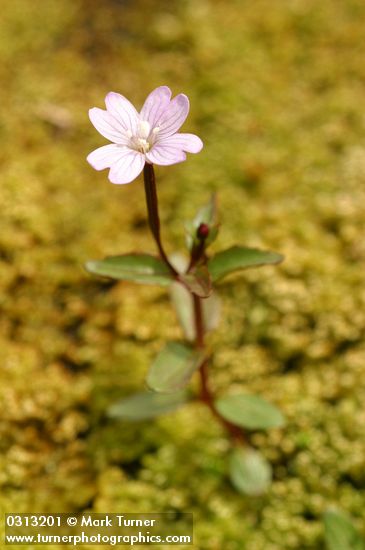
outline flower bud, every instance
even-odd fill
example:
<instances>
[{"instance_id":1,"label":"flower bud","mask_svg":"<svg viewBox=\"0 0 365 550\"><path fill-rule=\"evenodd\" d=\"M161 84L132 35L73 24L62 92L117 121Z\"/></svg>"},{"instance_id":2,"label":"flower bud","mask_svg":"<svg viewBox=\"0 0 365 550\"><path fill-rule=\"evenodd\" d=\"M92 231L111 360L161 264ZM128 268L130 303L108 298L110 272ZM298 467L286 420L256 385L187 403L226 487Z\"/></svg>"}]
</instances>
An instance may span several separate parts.
<instances>
[{"instance_id":1,"label":"flower bud","mask_svg":"<svg viewBox=\"0 0 365 550\"><path fill-rule=\"evenodd\" d=\"M197 236L200 240L204 240L208 237L210 230L209 226L205 223L201 223L198 228L197 231Z\"/></svg>"}]
</instances>

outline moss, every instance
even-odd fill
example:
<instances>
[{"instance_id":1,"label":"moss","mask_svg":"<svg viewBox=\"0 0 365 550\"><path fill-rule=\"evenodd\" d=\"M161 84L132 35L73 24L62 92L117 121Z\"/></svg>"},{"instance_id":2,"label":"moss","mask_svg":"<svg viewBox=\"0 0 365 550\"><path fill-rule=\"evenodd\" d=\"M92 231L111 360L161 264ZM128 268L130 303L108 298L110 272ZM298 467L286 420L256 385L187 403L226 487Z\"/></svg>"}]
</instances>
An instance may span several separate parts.
<instances>
[{"instance_id":1,"label":"moss","mask_svg":"<svg viewBox=\"0 0 365 550\"><path fill-rule=\"evenodd\" d=\"M195 548L237 550L318 549L323 547L321 516L334 503L352 515L360 530L365 501L363 381L365 375L363 262L364 258L365 150L363 144L364 51L363 28L365 9L361 0L277 2L258 0L253 4L238 0L120 1L51 0L47 2L18 0L3 6L0 38L1 122L0 342L1 355L0 508L4 511L143 511L188 510L195 513ZM211 340L216 349L211 379L216 391L255 391L281 406L289 421L285 430L251 434L250 439L274 464L274 483L268 495L252 500L236 494L228 482L226 468L227 440L208 412L193 404L156 422L131 425L108 421L103 413L109 403L140 388L150 360L166 340L181 335L164 291L93 279L81 268L85 259L134 250L155 251L146 227L143 189L138 181L129 186L110 186L104 173L95 172L83 161L88 152L103 142L88 123L87 108L102 104L105 93L114 88L140 104L149 90L163 82L190 95L193 110L185 129L200 133L206 149L183 164L157 171L164 233L170 251L183 247L183 224L214 189L218 191L223 224L216 249L238 242L283 252L287 259L281 267L250 271L221 285L224 318Z\"/></svg>"}]
</instances>

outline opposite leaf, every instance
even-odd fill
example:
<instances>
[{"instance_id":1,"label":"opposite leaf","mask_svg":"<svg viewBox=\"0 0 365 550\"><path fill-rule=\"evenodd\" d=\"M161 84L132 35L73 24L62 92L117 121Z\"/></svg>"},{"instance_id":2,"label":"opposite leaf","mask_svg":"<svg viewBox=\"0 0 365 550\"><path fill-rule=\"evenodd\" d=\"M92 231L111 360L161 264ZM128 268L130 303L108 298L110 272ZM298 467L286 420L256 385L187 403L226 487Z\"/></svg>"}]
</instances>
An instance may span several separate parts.
<instances>
[{"instance_id":1,"label":"opposite leaf","mask_svg":"<svg viewBox=\"0 0 365 550\"><path fill-rule=\"evenodd\" d=\"M164 393L170 393L178 391L187 385L192 375L200 366L204 357L202 353L180 343L170 341L157 357L151 367L146 380L148 386L154 391Z\"/></svg>"},{"instance_id":2,"label":"opposite leaf","mask_svg":"<svg viewBox=\"0 0 365 550\"><path fill-rule=\"evenodd\" d=\"M335 510L325 512L324 516L325 534L325 539L328 550L365 550L365 545L364 541L355 528L349 518L345 515Z\"/></svg>"},{"instance_id":3,"label":"opposite leaf","mask_svg":"<svg viewBox=\"0 0 365 550\"><path fill-rule=\"evenodd\" d=\"M256 267L264 265L277 264L283 260L283 256L277 253L255 249L236 246L235 246L218 253L208 261L208 268L213 281L216 281L229 274L235 271L252 267Z\"/></svg>"},{"instance_id":4,"label":"opposite leaf","mask_svg":"<svg viewBox=\"0 0 365 550\"><path fill-rule=\"evenodd\" d=\"M125 255L108 257L103 260L97 261L88 261L85 266L89 272L114 279L132 281L139 283L154 284L164 286L170 285L173 280L171 273L166 265L158 258L154 256L146 254L127 254Z\"/></svg>"},{"instance_id":5,"label":"opposite leaf","mask_svg":"<svg viewBox=\"0 0 365 550\"><path fill-rule=\"evenodd\" d=\"M143 392L135 394L120 401L111 406L108 410L108 417L116 419L134 421L140 421L150 419L155 417L172 411L187 402L188 397L186 392L181 391L177 393L167 395L163 395L150 392Z\"/></svg>"},{"instance_id":6,"label":"opposite leaf","mask_svg":"<svg viewBox=\"0 0 365 550\"><path fill-rule=\"evenodd\" d=\"M244 449L240 448L234 450L230 458L230 477L233 485L241 493L252 496L258 496L266 492L271 483L272 477L272 470L271 466L264 457L258 452L251 449Z\"/></svg>"},{"instance_id":7,"label":"opposite leaf","mask_svg":"<svg viewBox=\"0 0 365 550\"><path fill-rule=\"evenodd\" d=\"M215 406L218 412L227 420L238 426L253 430L258 429L268 429L283 426L285 422L282 414L277 408L258 396L245 394L233 395L220 398L215 402Z\"/></svg>"}]
</instances>

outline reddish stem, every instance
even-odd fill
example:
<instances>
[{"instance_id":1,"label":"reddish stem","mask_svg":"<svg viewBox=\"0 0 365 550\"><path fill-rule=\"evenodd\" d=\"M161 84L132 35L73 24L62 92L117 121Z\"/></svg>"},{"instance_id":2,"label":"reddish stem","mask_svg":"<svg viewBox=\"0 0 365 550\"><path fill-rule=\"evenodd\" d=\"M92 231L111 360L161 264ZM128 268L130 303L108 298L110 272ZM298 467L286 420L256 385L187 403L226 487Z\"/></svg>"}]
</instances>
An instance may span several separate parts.
<instances>
[{"instance_id":1,"label":"reddish stem","mask_svg":"<svg viewBox=\"0 0 365 550\"><path fill-rule=\"evenodd\" d=\"M144 167L144 182L149 224L151 231L157 245L161 259L164 261L174 276L176 280L179 280L179 274L171 264L166 254L162 245L160 233L160 222L158 210L158 202L155 179L154 169L152 164L146 163ZM214 397L209 387L208 380L208 360L206 357L200 367L201 390L200 399L208 406L212 413L227 430L235 441L241 444L245 442L243 432L236 426L225 420L214 407ZM205 332L201 301L199 297L194 294L188 289L193 299L194 307L194 314L196 334L196 339L195 344L198 350L205 350ZM188 272L200 258L204 252L204 238L201 243L192 255L191 262L189 266Z\"/></svg>"},{"instance_id":2,"label":"reddish stem","mask_svg":"<svg viewBox=\"0 0 365 550\"><path fill-rule=\"evenodd\" d=\"M201 365L199 370L201 383L201 390L200 397L201 401L205 403L217 419L225 428L230 434L234 440L242 444L246 442L242 430L222 417L216 409L214 405L214 397L210 389L208 381L208 364L209 360L207 357ZM194 311L196 335L196 347L201 350L205 348L204 328L204 324L202 312L201 298L193 294Z\"/></svg>"},{"instance_id":3,"label":"reddish stem","mask_svg":"<svg viewBox=\"0 0 365 550\"><path fill-rule=\"evenodd\" d=\"M153 164L145 163L144 170L144 183L146 200L148 213L149 225L153 236L157 245L161 258L165 263L173 274L177 277L178 273L171 264L166 254L162 245L160 233L160 222L158 210L158 202Z\"/></svg>"}]
</instances>

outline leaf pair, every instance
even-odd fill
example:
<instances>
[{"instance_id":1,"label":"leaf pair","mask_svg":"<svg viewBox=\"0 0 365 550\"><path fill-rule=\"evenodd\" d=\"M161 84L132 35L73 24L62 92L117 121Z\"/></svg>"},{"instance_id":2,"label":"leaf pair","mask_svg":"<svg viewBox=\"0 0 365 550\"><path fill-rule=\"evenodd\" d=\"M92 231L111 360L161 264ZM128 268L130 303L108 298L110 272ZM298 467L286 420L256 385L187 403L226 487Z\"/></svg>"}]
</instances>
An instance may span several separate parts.
<instances>
[{"instance_id":1,"label":"leaf pair","mask_svg":"<svg viewBox=\"0 0 365 550\"><path fill-rule=\"evenodd\" d=\"M238 246L234 246L213 256L208 262L207 271L196 270L198 272L180 276L182 281L193 293L203 297L209 296L210 291L209 277L215 282L235 271L264 265L277 264L284 258L276 253L247 248ZM175 280L173 274L161 259L149 254L127 254L108 257L102 260L94 260L86 262L86 269L91 273L120 280L133 281L137 283L152 284L163 286L168 286Z\"/></svg>"},{"instance_id":2,"label":"leaf pair","mask_svg":"<svg viewBox=\"0 0 365 550\"><path fill-rule=\"evenodd\" d=\"M112 418L130 421L143 421L152 419L156 417L173 411L185 404L188 400L188 395L186 391L182 391L171 394L165 394L149 392L142 392L126 398L116 403L109 408L108 415ZM272 475L272 470L270 465L264 457L257 451L239 448L234 450L231 455L229 465L230 477L233 485L238 491L251 496L258 496L265 492L271 483Z\"/></svg>"}]
</instances>

